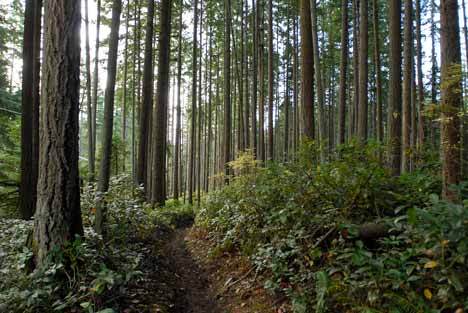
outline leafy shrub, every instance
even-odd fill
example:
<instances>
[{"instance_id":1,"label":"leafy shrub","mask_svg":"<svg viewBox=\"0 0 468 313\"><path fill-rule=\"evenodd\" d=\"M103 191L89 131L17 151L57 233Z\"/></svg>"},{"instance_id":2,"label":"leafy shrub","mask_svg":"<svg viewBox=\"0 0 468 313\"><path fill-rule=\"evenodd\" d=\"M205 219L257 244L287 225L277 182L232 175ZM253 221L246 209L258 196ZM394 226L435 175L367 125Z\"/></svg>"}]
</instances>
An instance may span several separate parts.
<instances>
[{"instance_id":1,"label":"leafy shrub","mask_svg":"<svg viewBox=\"0 0 468 313\"><path fill-rule=\"evenodd\" d=\"M319 154L313 143L306 143L298 155L299 161L286 165L271 163L266 168L259 167L251 154L245 154L231 164L236 174L229 185L208 195L197 217L197 224L207 228L222 250L239 249L243 254L250 256L258 271L264 272L269 278L265 286L271 290L289 295L295 312L309 312L314 309L318 312L440 312L445 309L466 308L466 278L461 270L466 264L466 232L468 225L466 203L456 205L440 201L429 195L440 192L440 179L431 175L433 168L420 170L394 179L381 164L382 147L372 143L365 147L357 143L339 147L326 163L316 164ZM360 226L370 222L386 226L387 236L364 241L359 234ZM444 251L428 256L429 251Z\"/></svg>"}]
</instances>

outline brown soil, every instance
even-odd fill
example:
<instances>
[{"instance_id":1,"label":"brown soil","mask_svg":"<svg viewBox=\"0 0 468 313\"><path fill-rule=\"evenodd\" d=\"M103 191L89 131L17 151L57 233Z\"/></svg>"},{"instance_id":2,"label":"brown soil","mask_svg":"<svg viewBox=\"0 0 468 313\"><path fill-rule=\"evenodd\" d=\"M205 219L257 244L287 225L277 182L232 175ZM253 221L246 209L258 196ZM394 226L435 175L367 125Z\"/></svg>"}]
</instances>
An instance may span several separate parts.
<instances>
[{"instance_id":1,"label":"brown soil","mask_svg":"<svg viewBox=\"0 0 468 313\"><path fill-rule=\"evenodd\" d=\"M128 289L126 295L120 302L119 312L130 313L137 312L144 313L269 313L290 312L264 290L262 277L256 274L247 260L234 252L225 252L211 253L216 250L214 243L210 240L207 232L195 227L191 227L156 235L153 247L145 252L143 275L139 281Z\"/></svg>"}]
</instances>

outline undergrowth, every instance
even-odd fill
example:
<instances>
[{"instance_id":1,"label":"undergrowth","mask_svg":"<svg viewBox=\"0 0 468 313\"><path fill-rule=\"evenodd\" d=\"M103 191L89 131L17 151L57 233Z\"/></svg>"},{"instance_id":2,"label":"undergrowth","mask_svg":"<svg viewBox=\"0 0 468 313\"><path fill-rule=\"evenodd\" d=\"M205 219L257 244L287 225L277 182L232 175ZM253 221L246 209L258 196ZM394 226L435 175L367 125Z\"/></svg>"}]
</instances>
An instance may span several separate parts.
<instances>
[{"instance_id":1,"label":"undergrowth","mask_svg":"<svg viewBox=\"0 0 468 313\"><path fill-rule=\"evenodd\" d=\"M119 300L127 295L130 284L143 279L141 269L143 265L144 252L155 248L156 243L165 239L164 235L170 232L169 228L183 220L193 219L193 213L185 207L173 203L171 213L167 214L167 209L155 209L142 201L141 190L133 187L132 183L128 176L112 177L110 191L104 196L108 210L106 234L104 238L94 232L92 227L95 215L97 199L93 184L83 188L82 197L82 212L85 229L85 237L78 237L61 249L54 250L49 256L45 265L32 271L32 252L26 243L32 231L32 222L13 219L0 219L0 312L70 312L107 313L121 311Z\"/></svg>"},{"instance_id":2,"label":"undergrowth","mask_svg":"<svg viewBox=\"0 0 468 313\"><path fill-rule=\"evenodd\" d=\"M298 161L285 165L270 163L261 168L250 153L243 154L231 164L234 174L229 185L208 195L197 217L197 224L209 230L212 238L218 242L217 251L237 250L250 257L257 270L267 275L266 289L288 296L296 313L309 312L454 312L468 309L468 276L466 270L468 263L468 201L453 204L439 199L440 183L437 163L398 178L392 177L380 160L383 150L377 145L362 146L356 143L340 147L328 162L316 165L319 156L314 144L305 144L298 156ZM460 185L458 192L462 193L467 189Z\"/></svg>"}]
</instances>

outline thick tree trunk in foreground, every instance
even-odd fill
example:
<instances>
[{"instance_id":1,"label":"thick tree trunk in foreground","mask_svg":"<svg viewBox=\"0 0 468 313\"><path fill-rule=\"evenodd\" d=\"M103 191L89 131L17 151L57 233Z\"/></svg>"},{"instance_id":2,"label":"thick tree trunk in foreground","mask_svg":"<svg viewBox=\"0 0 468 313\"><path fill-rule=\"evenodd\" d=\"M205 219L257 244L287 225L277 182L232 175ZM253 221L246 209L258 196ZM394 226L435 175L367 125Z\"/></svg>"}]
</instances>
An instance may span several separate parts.
<instances>
[{"instance_id":1,"label":"thick tree trunk in foreground","mask_svg":"<svg viewBox=\"0 0 468 313\"><path fill-rule=\"evenodd\" d=\"M392 171L393 175L399 175L401 170L401 85L401 0L389 0L389 14L390 50L390 59L389 82L389 101L388 105L389 111L389 165Z\"/></svg>"},{"instance_id":2,"label":"thick tree trunk in foreground","mask_svg":"<svg viewBox=\"0 0 468 313\"><path fill-rule=\"evenodd\" d=\"M162 0L161 5L160 34L158 48L159 54L158 75L156 95L156 103L153 121L153 143L155 151L152 163L153 167L152 200L153 204L164 205L165 201L165 174L166 142L167 124L165 120L168 103L170 55L171 14L171 0Z\"/></svg>"},{"instance_id":3,"label":"thick tree trunk in foreground","mask_svg":"<svg viewBox=\"0 0 468 313\"><path fill-rule=\"evenodd\" d=\"M23 50L23 69L22 92L21 136L21 176L19 206L22 219L30 219L36 210L37 190L39 146L39 110L40 98L39 100L40 60L41 12L42 6L42 1L26 1L24 25Z\"/></svg>"},{"instance_id":4,"label":"thick tree trunk in foreground","mask_svg":"<svg viewBox=\"0 0 468 313\"><path fill-rule=\"evenodd\" d=\"M98 184L97 188L100 193L104 193L108 191L109 187L110 174L111 170L112 146L114 111L114 105L117 63L120 20L120 16L122 8L122 0L114 0L113 4L112 13L111 31L109 41L108 61L107 70L107 79L104 103L104 119L102 140L101 153L101 160ZM106 208L105 204L102 199L101 202L97 207L96 213L95 228L97 233L102 234L105 222Z\"/></svg>"},{"instance_id":5,"label":"thick tree trunk in foreground","mask_svg":"<svg viewBox=\"0 0 468 313\"><path fill-rule=\"evenodd\" d=\"M80 69L80 41L81 5L80 1L55 0L45 1L45 46L42 94L43 107L41 111L40 146L40 155L37 208L34 225L34 246L37 264L43 264L48 253L54 248L74 239L75 234L83 234L80 206L80 192L78 166L79 107Z\"/></svg>"},{"instance_id":6,"label":"thick tree trunk in foreground","mask_svg":"<svg viewBox=\"0 0 468 313\"><path fill-rule=\"evenodd\" d=\"M312 30L310 10L310 0L300 0L300 17L301 55L301 71L302 93L302 105L304 117L304 125L303 130L305 138L313 141L315 138L314 86L314 62L313 51Z\"/></svg>"},{"instance_id":7,"label":"thick tree trunk in foreground","mask_svg":"<svg viewBox=\"0 0 468 313\"><path fill-rule=\"evenodd\" d=\"M461 179L460 140L460 119L459 114L462 107L461 60L460 37L459 30L458 7L457 0L442 0L440 9L441 25L441 128L442 162L443 190L443 198L450 200L457 200L457 194L449 188L450 186L459 183Z\"/></svg>"}]
</instances>

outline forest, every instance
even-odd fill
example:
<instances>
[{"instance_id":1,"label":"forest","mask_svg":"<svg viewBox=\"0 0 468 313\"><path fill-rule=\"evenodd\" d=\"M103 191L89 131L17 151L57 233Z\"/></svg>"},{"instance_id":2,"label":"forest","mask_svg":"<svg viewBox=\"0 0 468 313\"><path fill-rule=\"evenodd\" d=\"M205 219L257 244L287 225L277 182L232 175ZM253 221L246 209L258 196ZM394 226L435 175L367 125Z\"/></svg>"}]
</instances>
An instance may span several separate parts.
<instances>
[{"instance_id":1,"label":"forest","mask_svg":"<svg viewBox=\"0 0 468 313\"><path fill-rule=\"evenodd\" d=\"M98 313L411 313L468 313L468 20L465 0L21 0L0 0L0 312L23 313L73 312Z\"/></svg>"}]
</instances>

